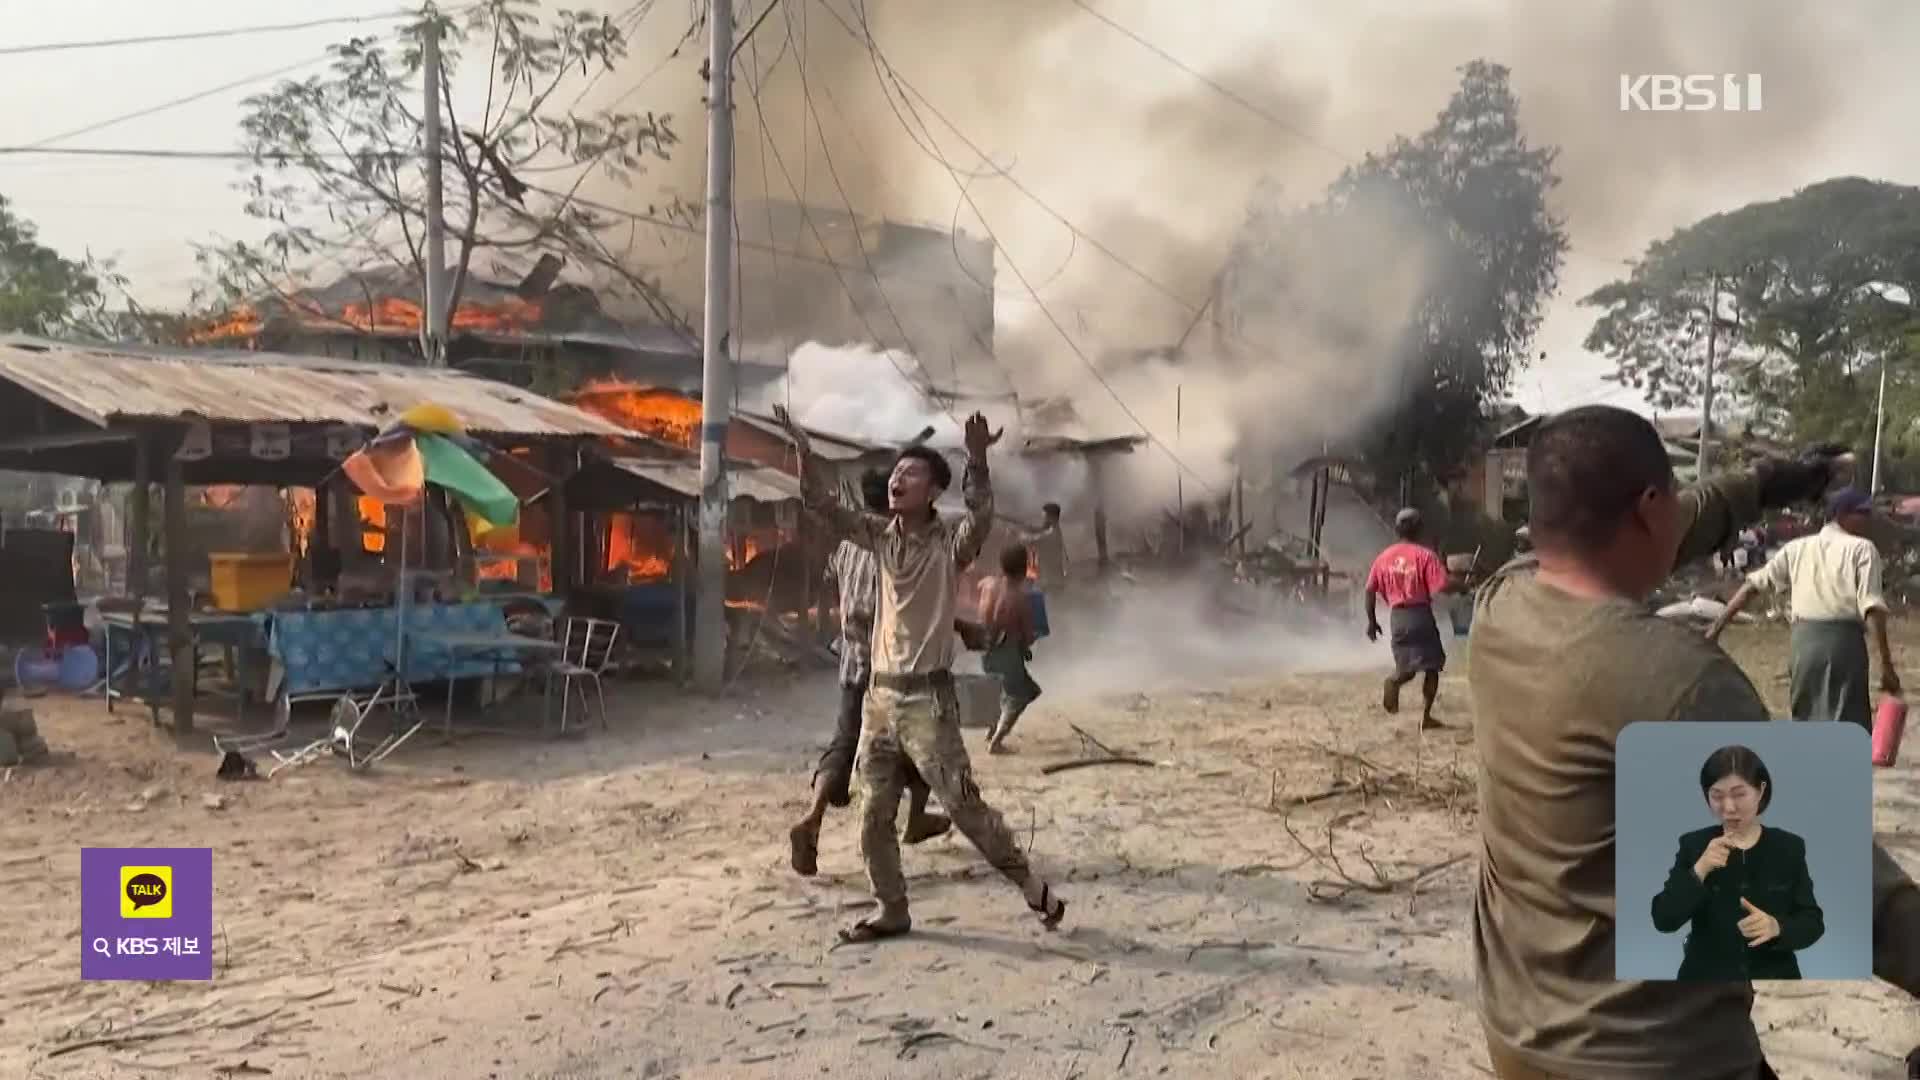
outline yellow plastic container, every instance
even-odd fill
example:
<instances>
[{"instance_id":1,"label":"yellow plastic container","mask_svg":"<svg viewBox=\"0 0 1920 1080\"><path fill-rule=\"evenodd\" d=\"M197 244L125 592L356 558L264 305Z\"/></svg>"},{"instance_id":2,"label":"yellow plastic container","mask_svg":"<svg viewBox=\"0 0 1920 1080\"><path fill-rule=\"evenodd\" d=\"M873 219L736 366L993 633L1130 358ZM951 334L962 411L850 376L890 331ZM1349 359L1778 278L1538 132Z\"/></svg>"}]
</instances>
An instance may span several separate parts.
<instances>
[{"instance_id":1,"label":"yellow plastic container","mask_svg":"<svg viewBox=\"0 0 1920 1080\"><path fill-rule=\"evenodd\" d=\"M215 608L229 612L250 612L260 610L290 591L294 558L287 554L214 553L209 555L211 586Z\"/></svg>"}]
</instances>

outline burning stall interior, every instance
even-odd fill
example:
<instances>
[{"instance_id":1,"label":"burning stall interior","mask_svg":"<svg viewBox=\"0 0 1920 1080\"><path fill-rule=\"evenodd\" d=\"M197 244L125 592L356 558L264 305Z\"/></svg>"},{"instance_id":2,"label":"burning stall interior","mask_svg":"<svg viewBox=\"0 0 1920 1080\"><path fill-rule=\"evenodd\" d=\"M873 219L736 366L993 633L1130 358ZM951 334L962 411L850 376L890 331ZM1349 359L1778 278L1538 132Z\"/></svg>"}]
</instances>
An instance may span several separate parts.
<instances>
[{"instance_id":1,"label":"burning stall interior","mask_svg":"<svg viewBox=\"0 0 1920 1080\"><path fill-rule=\"evenodd\" d=\"M596 525L582 532L582 562L589 576L572 601L581 612L621 622L627 639L638 648L670 657L675 673L686 673L692 624L700 479L699 461L686 455L641 457L595 456L567 484L567 505L591 516ZM729 483L733 497L729 515L727 599L730 653L737 668L754 642L762 641L789 660L818 652L806 642L818 607L817 584L824 559L801 524L797 478L744 460L729 463Z\"/></svg>"},{"instance_id":2,"label":"burning stall interior","mask_svg":"<svg viewBox=\"0 0 1920 1080\"><path fill-rule=\"evenodd\" d=\"M511 562L516 584L569 586L575 579L575 516L565 508L564 482L591 447L638 437L598 417L507 385L455 372L266 354L86 346L21 338L0 339L0 426L16 434L0 439L0 469L84 477L110 484L128 483L126 603L134 628L161 626L173 657L196 657L203 626L233 628L292 592L297 561L307 609L392 597L397 562L391 549L399 521L359 498L340 472L342 461L417 404L433 403L460 419L467 432L501 451L487 467L524 500L544 490L513 536L475 536L441 496L410 514L409 568L469 567L479 576L454 590L486 587L488 558ZM209 612L194 601L198 580L213 569L194 564L190 522L203 511L229 556L244 557L253 544L232 517L242 487L279 489L265 501L285 508L285 546L276 543L278 571L259 564L241 614ZM197 663L172 664L176 728L191 728ZM146 600L160 592L166 613L149 624ZM163 485L161 524L155 529L151 491ZM151 574L154 535L165 560L165 574ZM541 544L549 554L529 567L522 559ZM332 588L331 602L312 595Z\"/></svg>"}]
</instances>

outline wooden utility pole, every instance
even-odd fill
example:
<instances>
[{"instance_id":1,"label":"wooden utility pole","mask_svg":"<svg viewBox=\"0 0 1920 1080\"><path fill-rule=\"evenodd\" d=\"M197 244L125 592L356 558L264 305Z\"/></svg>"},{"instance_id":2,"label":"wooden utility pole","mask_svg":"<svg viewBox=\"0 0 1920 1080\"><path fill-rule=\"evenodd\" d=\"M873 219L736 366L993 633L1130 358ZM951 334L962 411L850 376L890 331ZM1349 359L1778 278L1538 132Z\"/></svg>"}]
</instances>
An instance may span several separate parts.
<instances>
[{"instance_id":1,"label":"wooden utility pole","mask_svg":"<svg viewBox=\"0 0 1920 1080\"><path fill-rule=\"evenodd\" d=\"M136 433L134 445L134 476L132 489L129 494L126 592L136 600L138 606L143 606L148 593L150 577L149 570L151 527L152 439L149 432L142 430Z\"/></svg>"},{"instance_id":2,"label":"wooden utility pole","mask_svg":"<svg viewBox=\"0 0 1920 1080\"><path fill-rule=\"evenodd\" d=\"M732 10L727 1L709 4L710 49L707 67L709 136L706 212L706 264L703 312L703 356L701 454L701 489L698 525L697 585L692 666L697 687L715 693L723 688L726 646L725 596L728 570L726 532L730 500L724 455L733 397L733 376L730 349L732 250L732 195L734 144L731 96Z\"/></svg>"},{"instance_id":3,"label":"wooden utility pole","mask_svg":"<svg viewBox=\"0 0 1920 1080\"><path fill-rule=\"evenodd\" d=\"M176 735L191 734L194 728L195 680L198 657L190 620L191 595L188 582L184 464L177 456L169 456L166 468L163 518L168 616L168 639L170 656L173 724Z\"/></svg>"},{"instance_id":4,"label":"wooden utility pole","mask_svg":"<svg viewBox=\"0 0 1920 1080\"><path fill-rule=\"evenodd\" d=\"M1716 273L1711 279L1708 307L1709 321L1700 435L1697 459L1697 479L1703 482L1707 479L1710 467L1713 432L1712 415L1717 354L1718 301L1720 293L1719 277Z\"/></svg>"},{"instance_id":5,"label":"wooden utility pole","mask_svg":"<svg viewBox=\"0 0 1920 1080\"><path fill-rule=\"evenodd\" d=\"M442 131L440 26L436 17L428 21L423 39L424 133L426 164L426 265L424 271L424 317L422 321L421 342L426 367L443 367L446 363L448 321L445 270L446 265L442 162Z\"/></svg>"}]
</instances>

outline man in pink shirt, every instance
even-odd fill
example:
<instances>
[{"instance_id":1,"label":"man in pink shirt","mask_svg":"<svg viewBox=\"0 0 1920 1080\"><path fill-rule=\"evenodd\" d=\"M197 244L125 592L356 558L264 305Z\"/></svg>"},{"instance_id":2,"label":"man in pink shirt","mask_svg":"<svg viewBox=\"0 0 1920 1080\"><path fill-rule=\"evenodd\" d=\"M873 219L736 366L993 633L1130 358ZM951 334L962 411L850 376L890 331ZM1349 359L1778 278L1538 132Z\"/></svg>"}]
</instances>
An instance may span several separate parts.
<instances>
[{"instance_id":1,"label":"man in pink shirt","mask_svg":"<svg viewBox=\"0 0 1920 1080\"><path fill-rule=\"evenodd\" d=\"M1423 728L1444 727L1433 715L1440 679L1446 659L1439 627L1432 608L1433 597L1452 589L1451 579L1439 555L1419 542L1422 520L1418 511L1408 507L1398 512L1394 525L1399 541L1385 549L1372 564L1365 587L1365 608L1368 621L1367 634L1370 641L1376 641L1383 632L1377 617L1377 602L1383 595L1389 607L1389 626L1395 672L1384 681L1382 704L1387 713L1397 713L1401 688L1417 674L1423 675Z\"/></svg>"}]
</instances>

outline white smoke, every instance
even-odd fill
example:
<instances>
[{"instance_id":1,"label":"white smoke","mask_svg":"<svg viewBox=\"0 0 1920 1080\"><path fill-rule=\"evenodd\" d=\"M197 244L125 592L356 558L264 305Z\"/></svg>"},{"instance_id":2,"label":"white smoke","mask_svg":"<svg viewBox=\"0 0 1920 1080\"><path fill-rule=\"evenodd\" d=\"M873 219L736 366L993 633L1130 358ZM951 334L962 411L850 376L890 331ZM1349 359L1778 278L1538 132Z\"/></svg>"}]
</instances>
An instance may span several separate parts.
<instances>
[{"instance_id":1,"label":"white smoke","mask_svg":"<svg viewBox=\"0 0 1920 1080\"><path fill-rule=\"evenodd\" d=\"M880 447L900 446L930 427L934 432L926 444L953 454L963 447L962 419L971 411L980 411L1003 436L992 457L997 502L1003 511L1034 515L1045 502L1059 502L1067 515L1090 512L1093 492L1089 466L1078 455L1027 455L1020 452L1026 436L1016 402L1008 400L944 404L919 380L917 363L910 354L856 345L837 347L808 342L793 350L787 359L785 376L766 387L750 408L767 413L776 404L785 406L798 424L813 430Z\"/></svg>"}]
</instances>

